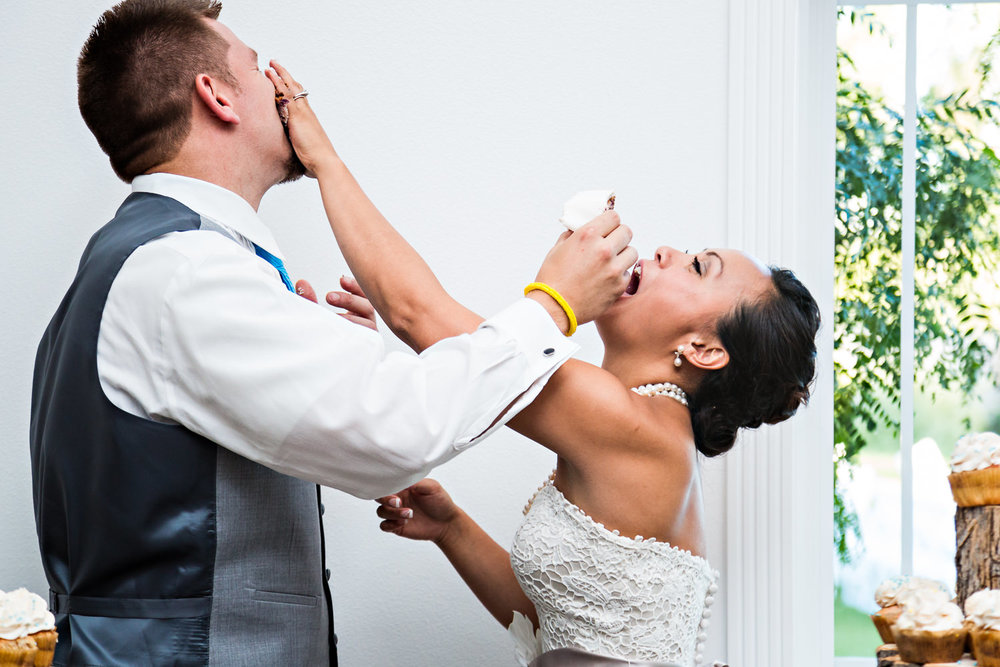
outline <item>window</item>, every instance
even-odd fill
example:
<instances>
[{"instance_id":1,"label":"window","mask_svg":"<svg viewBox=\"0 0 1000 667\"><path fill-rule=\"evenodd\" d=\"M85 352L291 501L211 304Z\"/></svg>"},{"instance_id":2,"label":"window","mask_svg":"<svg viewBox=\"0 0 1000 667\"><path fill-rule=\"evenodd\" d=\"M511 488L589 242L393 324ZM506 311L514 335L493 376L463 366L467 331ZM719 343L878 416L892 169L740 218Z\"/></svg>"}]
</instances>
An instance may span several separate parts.
<instances>
[{"instance_id":1,"label":"window","mask_svg":"<svg viewBox=\"0 0 1000 667\"><path fill-rule=\"evenodd\" d=\"M882 578L901 573L928 576L954 585L954 508L947 482L947 461L957 437L969 431L1000 430L1000 394L997 390L997 333L1000 329L1000 233L1000 112L1000 74L994 74L1000 40L1000 3L920 2L840 7L838 28L837 199L835 366L835 430L837 469L836 531L840 555L836 569L835 650L839 665L869 664L880 641L867 614L874 610L873 591Z\"/></svg>"}]
</instances>

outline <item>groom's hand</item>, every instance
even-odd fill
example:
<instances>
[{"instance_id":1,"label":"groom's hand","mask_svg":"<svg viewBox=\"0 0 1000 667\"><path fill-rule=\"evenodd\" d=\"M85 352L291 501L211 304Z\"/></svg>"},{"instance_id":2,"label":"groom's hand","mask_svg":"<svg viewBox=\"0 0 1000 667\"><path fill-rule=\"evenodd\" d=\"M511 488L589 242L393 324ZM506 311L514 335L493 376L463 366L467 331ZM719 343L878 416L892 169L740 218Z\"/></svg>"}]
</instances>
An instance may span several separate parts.
<instances>
[{"instance_id":1,"label":"groom's hand","mask_svg":"<svg viewBox=\"0 0 1000 667\"><path fill-rule=\"evenodd\" d=\"M341 276L340 281L341 287L346 291L340 292L329 292L326 296L327 303L343 309L348 312L338 314L351 322L373 329L377 331L376 313L374 308L357 281L351 276Z\"/></svg>"},{"instance_id":2,"label":"groom's hand","mask_svg":"<svg viewBox=\"0 0 1000 667\"><path fill-rule=\"evenodd\" d=\"M563 233L546 257L535 281L546 283L562 295L572 309L579 324L591 321L602 313L622 295L630 278L630 269L638 259L638 252L630 244L632 237L631 229L620 224L619 214L610 209L576 231ZM558 304L543 292L535 291L528 295L543 304L564 329L569 325Z\"/></svg>"},{"instance_id":3,"label":"groom's hand","mask_svg":"<svg viewBox=\"0 0 1000 667\"><path fill-rule=\"evenodd\" d=\"M317 297L315 291L309 282L303 278L295 282L295 290L298 295L314 303L318 303Z\"/></svg>"},{"instance_id":4,"label":"groom's hand","mask_svg":"<svg viewBox=\"0 0 1000 667\"><path fill-rule=\"evenodd\" d=\"M341 276L340 283L345 292L331 292L326 295L326 301L331 305L343 308L346 312L337 314L349 321L377 331L375 311L356 280L350 276ZM314 289L308 281L301 279L295 283L296 294L314 303L319 303Z\"/></svg>"}]
</instances>

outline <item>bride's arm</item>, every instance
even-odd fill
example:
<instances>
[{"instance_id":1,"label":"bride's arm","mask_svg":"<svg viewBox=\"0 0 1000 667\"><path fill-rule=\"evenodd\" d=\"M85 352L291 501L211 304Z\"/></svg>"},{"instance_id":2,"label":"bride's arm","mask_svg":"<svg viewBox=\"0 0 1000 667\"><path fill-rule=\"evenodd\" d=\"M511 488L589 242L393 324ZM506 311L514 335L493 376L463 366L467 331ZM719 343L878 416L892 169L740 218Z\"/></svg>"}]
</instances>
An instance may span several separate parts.
<instances>
[{"instance_id":1,"label":"bride's arm","mask_svg":"<svg viewBox=\"0 0 1000 667\"><path fill-rule=\"evenodd\" d=\"M410 539L432 541L439 547L468 586L487 609L504 627L510 627L514 610L526 614L537 627L537 615L533 605L523 592L513 573L508 552L496 542L473 520L455 504L439 483L432 479L425 479L399 493L378 499L380 504L377 513L382 520L381 529Z\"/></svg>"},{"instance_id":2,"label":"bride's arm","mask_svg":"<svg viewBox=\"0 0 1000 667\"><path fill-rule=\"evenodd\" d=\"M394 334L418 352L443 338L475 330L483 320L481 316L466 308L449 296L425 262L385 219L367 197L343 162L333 157L317 166L315 172L330 225L343 255L364 292ZM556 308L549 313L561 317Z\"/></svg>"},{"instance_id":3,"label":"bride's arm","mask_svg":"<svg viewBox=\"0 0 1000 667\"><path fill-rule=\"evenodd\" d=\"M373 205L338 155L305 97L290 104L289 132L296 153L319 182L326 212L337 241L360 286L393 332L418 352L443 338L474 330L483 319L450 297L424 261ZM510 424L514 429L574 462L600 460L593 455L638 425L632 395L610 373L590 364L570 360L555 373L541 393ZM554 286L573 307L581 324L600 314L623 293L637 252L629 246L631 231L619 224L616 212L610 210L573 233L564 233L548 254L535 280ZM528 296L543 305L562 328L568 326L563 311L553 299L537 290ZM268 74L276 88L294 83L288 71L273 61Z\"/></svg>"},{"instance_id":4,"label":"bride's arm","mask_svg":"<svg viewBox=\"0 0 1000 667\"><path fill-rule=\"evenodd\" d=\"M329 222L344 256L365 293L396 335L418 352L443 338L474 330L483 319L450 297L423 260L372 204L336 152L304 97L289 105L289 135L298 156L318 181ZM637 259L637 252L629 246L631 231L619 224L617 215L610 211L573 234L564 234L546 258L535 280L553 286L572 307L579 323L587 322L605 310L623 291L628 279L626 271ZM556 301L542 292L534 291L528 296L542 305L565 332L570 322ZM294 83L288 71L273 61L268 74L277 89Z\"/></svg>"}]
</instances>

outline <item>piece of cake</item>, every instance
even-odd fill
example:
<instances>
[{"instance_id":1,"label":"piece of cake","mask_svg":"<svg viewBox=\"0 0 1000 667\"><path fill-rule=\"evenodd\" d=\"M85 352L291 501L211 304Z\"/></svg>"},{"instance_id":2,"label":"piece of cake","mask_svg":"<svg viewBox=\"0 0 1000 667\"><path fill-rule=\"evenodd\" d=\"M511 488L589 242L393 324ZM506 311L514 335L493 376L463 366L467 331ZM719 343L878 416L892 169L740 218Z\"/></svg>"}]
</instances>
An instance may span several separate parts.
<instances>
[{"instance_id":1,"label":"piece of cake","mask_svg":"<svg viewBox=\"0 0 1000 667\"><path fill-rule=\"evenodd\" d=\"M970 632L972 639L972 649L979 667L1000 667L1000 590L984 589L969 596L965 602L966 622L970 627Z\"/></svg>"},{"instance_id":2,"label":"piece of cake","mask_svg":"<svg viewBox=\"0 0 1000 667\"><path fill-rule=\"evenodd\" d=\"M283 93L275 91L275 105L282 123L287 130L289 115L288 107L289 101Z\"/></svg>"},{"instance_id":3,"label":"piece of cake","mask_svg":"<svg viewBox=\"0 0 1000 667\"><path fill-rule=\"evenodd\" d=\"M8 593L0 591L0 667L48 667L52 664L57 638L55 628L54 617L41 597L21 588Z\"/></svg>"},{"instance_id":4,"label":"piece of cake","mask_svg":"<svg viewBox=\"0 0 1000 667\"><path fill-rule=\"evenodd\" d=\"M579 227L591 221L605 211L614 209L615 201L615 193L611 190L591 190L577 193L564 204L563 213L558 221L570 230L575 232Z\"/></svg>"},{"instance_id":5,"label":"piece of cake","mask_svg":"<svg viewBox=\"0 0 1000 667\"><path fill-rule=\"evenodd\" d=\"M955 501L959 507L967 507L1000 504L1000 435L990 432L965 435L957 442L951 458L951 472L949 479Z\"/></svg>"},{"instance_id":6,"label":"piece of cake","mask_svg":"<svg viewBox=\"0 0 1000 667\"><path fill-rule=\"evenodd\" d=\"M902 662L923 663L952 663L961 659L968 632L964 626L964 616L960 608L952 602L947 594L939 590L924 588L908 596L903 603L903 610L895 624L894 636Z\"/></svg>"}]
</instances>

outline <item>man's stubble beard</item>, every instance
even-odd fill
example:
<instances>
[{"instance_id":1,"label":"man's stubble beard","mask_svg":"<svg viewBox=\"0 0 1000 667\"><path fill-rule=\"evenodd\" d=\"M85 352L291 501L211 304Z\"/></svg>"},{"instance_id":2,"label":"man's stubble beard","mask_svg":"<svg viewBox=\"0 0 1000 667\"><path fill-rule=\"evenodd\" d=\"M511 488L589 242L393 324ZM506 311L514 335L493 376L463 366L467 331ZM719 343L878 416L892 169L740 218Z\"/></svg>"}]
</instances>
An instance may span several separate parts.
<instances>
[{"instance_id":1,"label":"man's stubble beard","mask_svg":"<svg viewBox=\"0 0 1000 667\"><path fill-rule=\"evenodd\" d=\"M293 149L291 155L285 164L285 176L277 183L281 184L293 182L305 175L307 170Z\"/></svg>"}]
</instances>

